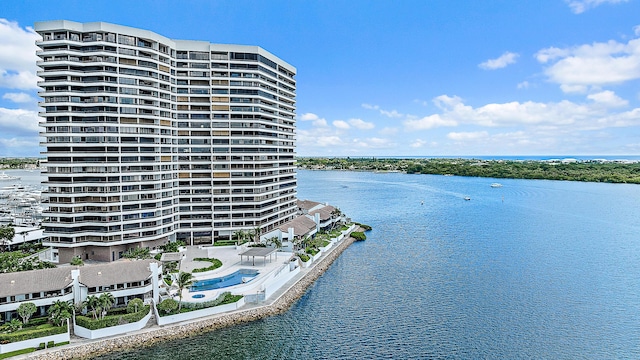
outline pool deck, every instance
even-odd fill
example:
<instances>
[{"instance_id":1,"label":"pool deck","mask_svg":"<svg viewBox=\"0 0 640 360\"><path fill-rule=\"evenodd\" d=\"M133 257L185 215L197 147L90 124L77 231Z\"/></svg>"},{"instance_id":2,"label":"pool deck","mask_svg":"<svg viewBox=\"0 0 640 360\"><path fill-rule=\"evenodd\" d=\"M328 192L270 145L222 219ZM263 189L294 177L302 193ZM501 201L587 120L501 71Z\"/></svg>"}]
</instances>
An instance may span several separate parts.
<instances>
[{"instance_id":1,"label":"pool deck","mask_svg":"<svg viewBox=\"0 0 640 360\"><path fill-rule=\"evenodd\" d=\"M261 258L256 258L254 263L253 259L247 259L245 255L244 261L240 261L240 253L247 251L246 247L236 249L235 247L210 247L188 246L178 270L192 273L196 280L200 280L220 277L231 274L240 269L250 269L259 271L259 275L249 282L244 284L218 289L199 291L196 294L203 294L205 297L197 298L193 298L194 293L190 292L189 289L184 289L182 295L182 302L201 302L213 300L219 296L222 292L229 291L241 295L254 294L260 289L261 281L271 273L286 265L293 254L288 252L280 252L274 253L271 257L271 261L268 256L264 260ZM208 262L196 261L195 258L216 258L222 262L222 267L211 271L199 273L193 273L193 270L199 268L206 268L212 264ZM178 301L178 295L174 296Z\"/></svg>"}]
</instances>

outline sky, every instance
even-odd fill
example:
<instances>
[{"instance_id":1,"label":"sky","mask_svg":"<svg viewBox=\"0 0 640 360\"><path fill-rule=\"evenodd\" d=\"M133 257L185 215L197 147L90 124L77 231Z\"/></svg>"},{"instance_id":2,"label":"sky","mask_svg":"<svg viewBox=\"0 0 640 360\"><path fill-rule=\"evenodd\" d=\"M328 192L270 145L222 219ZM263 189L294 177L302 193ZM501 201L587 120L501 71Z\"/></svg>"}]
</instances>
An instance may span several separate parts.
<instances>
[{"instance_id":1,"label":"sky","mask_svg":"<svg viewBox=\"0 0 640 360\"><path fill-rule=\"evenodd\" d=\"M43 149L39 145L37 67L34 22L63 19L80 22L102 21L150 30L169 38L260 46L297 68L297 156L409 156L640 155L640 0L369 0L276 0L124 1L116 0L93 2L65 0L51 1L7 0L0 11L0 156L38 156Z\"/></svg>"}]
</instances>

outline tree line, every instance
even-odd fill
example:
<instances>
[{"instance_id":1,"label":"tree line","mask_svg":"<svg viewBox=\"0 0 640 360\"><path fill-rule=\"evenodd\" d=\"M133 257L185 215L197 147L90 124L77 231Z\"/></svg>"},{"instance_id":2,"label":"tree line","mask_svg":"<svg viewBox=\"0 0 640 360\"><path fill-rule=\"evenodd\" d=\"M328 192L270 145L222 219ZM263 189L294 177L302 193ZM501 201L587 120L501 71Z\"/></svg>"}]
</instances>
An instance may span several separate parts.
<instances>
[{"instance_id":1,"label":"tree line","mask_svg":"<svg viewBox=\"0 0 640 360\"><path fill-rule=\"evenodd\" d=\"M530 161L462 159L444 159L440 158L428 159L354 158L297 158L298 167L302 169L311 169L363 171L397 171L412 174L433 174L480 177L527 179L565 180L572 181L640 184L640 162L620 162L598 161L594 160L569 162L555 161Z\"/></svg>"}]
</instances>

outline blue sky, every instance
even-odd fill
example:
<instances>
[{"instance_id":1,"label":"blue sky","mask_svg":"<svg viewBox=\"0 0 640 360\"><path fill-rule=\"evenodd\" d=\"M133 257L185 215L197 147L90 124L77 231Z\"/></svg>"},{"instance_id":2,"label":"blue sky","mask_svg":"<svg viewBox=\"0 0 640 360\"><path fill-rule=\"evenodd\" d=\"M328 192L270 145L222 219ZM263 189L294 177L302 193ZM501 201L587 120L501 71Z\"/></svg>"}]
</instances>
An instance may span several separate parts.
<instances>
[{"instance_id":1,"label":"blue sky","mask_svg":"<svg viewBox=\"0 0 640 360\"><path fill-rule=\"evenodd\" d=\"M170 38L261 46L297 68L298 156L606 155L640 155L640 0L597 0L479 1L475 0L385 1L215 1L104 1L94 2L61 0L57 1L6 1L0 12L0 156L35 156L39 155L37 87L33 22L62 19L83 22L102 21L147 29Z\"/></svg>"}]
</instances>

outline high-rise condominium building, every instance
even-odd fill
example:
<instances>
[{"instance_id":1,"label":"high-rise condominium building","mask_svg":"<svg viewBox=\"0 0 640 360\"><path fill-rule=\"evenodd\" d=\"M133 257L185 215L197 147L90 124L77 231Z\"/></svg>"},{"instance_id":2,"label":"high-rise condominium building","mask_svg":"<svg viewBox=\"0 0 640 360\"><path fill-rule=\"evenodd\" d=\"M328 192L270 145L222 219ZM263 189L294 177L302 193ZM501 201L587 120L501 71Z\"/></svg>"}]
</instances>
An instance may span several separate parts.
<instances>
[{"instance_id":1,"label":"high-rise condominium building","mask_svg":"<svg viewBox=\"0 0 640 360\"><path fill-rule=\"evenodd\" d=\"M258 46L224 45L200 41L173 40L149 31L106 23L79 23L67 21L49 21L34 24L42 39L38 41L39 71L42 102L41 124L47 160L48 211L44 234L50 236L49 244L58 248L61 262L69 261L73 256L104 261L116 260L128 249L139 247L153 248L172 240L182 240L189 244L210 244L215 240L228 239L237 231L259 228L264 233L293 218L296 210L296 170L294 156L295 137L296 69Z\"/></svg>"}]
</instances>

